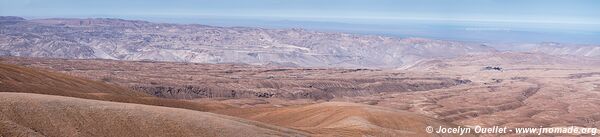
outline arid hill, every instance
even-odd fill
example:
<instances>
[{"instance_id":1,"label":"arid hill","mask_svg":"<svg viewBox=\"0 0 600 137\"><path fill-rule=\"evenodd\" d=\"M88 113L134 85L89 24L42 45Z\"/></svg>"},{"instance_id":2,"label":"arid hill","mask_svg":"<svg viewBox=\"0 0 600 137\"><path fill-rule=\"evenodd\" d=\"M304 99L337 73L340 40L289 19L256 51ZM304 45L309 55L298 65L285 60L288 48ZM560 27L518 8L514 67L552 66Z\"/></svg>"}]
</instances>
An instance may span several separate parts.
<instances>
[{"instance_id":1,"label":"arid hill","mask_svg":"<svg viewBox=\"0 0 600 137\"><path fill-rule=\"evenodd\" d=\"M189 63L110 61L106 60L83 60L24 58L3 58L2 62L23 65L32 68L41 68L58 71L71 75L98 80L104 83L137 84L151 86L171 86L176 83L195 86L216 85L232 85L222 87L233 87L256 91L264 91L268 89L280 94L295 93L304 89L311 89L310 85L296 84L308 81L313 82L312 89L327 91L332 97L328 99L296 98L289 98L285 96L273 96L268 98L263 96L212 97L198 97L185 101L207 104L217 103L230 105L224 109L210 109L215 112L247 118L305 131L309 133L327 135L325 129L303 129L301 125L286 122L268 121L269 118L277 118L276 113L297 112L297 117L308 116L312 113L301 113L307 105L322 106L321 102L333 101L365 104L379 106L399 111L428 117L452 124L468 126L547 127L573 126L590 127L597 127L600 118L596 110L600 108L597 98L600 98L600 76L599 63L597 59L573 56L557 56L533 53L503 52L505 53L470 55L461 58L433 60L402 70L342 69L319 69L273 68L265 66L257 66L222 64L197 64ZM460 80L459 84L435 88L427 87L427 83L439 83L445 79L452 81ZM358 109L362 111L347 116L370 117L363 114L368 112ZM337 108L325 105L323 113ZM366 134L371 133L358 130L346 133ZM364 125L377 125L376 122L370 121ZM178 93L173 87L168 93ZM369 89L383 92L365 92ZM421 90L408 90L410 86ZM354 86L363 89L353 91ZM109 76L104 81L102 76ZM258 115L269 115L262 118ZM340 108L340 112L348 111ZM314 115L316 119L322 115Z\"/></svg>"},{"instance_id":2,"label":"arid hill","mask_svg":"<svg viewBox=\"0 0 600 137\"><path fill-rule=\"evenodd\" d=\"M442 76L426 77L416 74L409 75L395 72L389 73L385 71L373 69L338 69L288 68L261 66L222 64L206 64L141 61L84 60L75 60L32 58L22 58L8 57L3 59L7 63L50 69L99 81L116 84L163 98L185 99L206 98L274 98L297 99L329 100L338 97L345 97L364 96L389 92L401 92L424 91L434 89L445 88L469 83L470 81L453 77Z\"/></svg>"},{"instance_id":3,"label":"arid hill","mask_svg":"<svg viewBox=\"0 0 600 137\"><path fill-rule=\"evenodd\" d=\"M87 80L49 71L39 70L12 65L0 64L0 92L15 92L30 93L55 95L91 99L119 102L145 104L149 105L164 106L204 111L214 109L219 109L229 107L228 105L218 104L202 104L189 102L189 101L158 98L139 92L117 86L91 80Z\"/></svg>"},{"instance_id":4,"label":"arid hill","mask_svg":"<svg viewBox=\"0 0 600 137\"><path fill-rule=\"evenodd\" d=\"M354 102L377 102L377 105L420 113L438 119L461 125L483 125L488 126L499 125L513 127L555 127L566 126L597 127L600 123L600 115L596 110L600 108L600 102L598 101L600 88L600 59L577 56L562 56L534 53L504 52L505 53L471 55L450 59L434 60L422 63L403 71L414 73L426 72L438 75L444 74L459 76L463 79L471 80L472 84L419 92L393 93L368 97L355 98Z\"/></svg>"},{"instance_id":5,"label":"arid hill","mask_svg":"<svg viewBox=\"0 0 600 137\"><path fill-rule=\"evenodd\" d=\"M77 137L100 136L201 136L211 137L218 136L231 136L306 136L309 135L303 132L232 117L204 112L182 109L135 104L127 103L121 103L57 96L26 93L16 93L0 92L0 136L29 136L33 137L44 136L70 136Z\"/></svg>"},{"instance_id":6,"label":"arid hill","mask_svg":"<svg viewBox=\"0 0 600 137\"><path fill-rule=\"evenodd\" d=\"M376 106L352 103L338 102L328 102L303 106L278 108L260 108L238 109L228 109L215 111L218 113L240 117L272 124L306 131L319 136L413 136L436 136L444 134L432 134L425 132L424 127L431 126L436 127L440 126L449 127L455 127L455 125L407 112ZM453 136L449 134L445 136Z\"/></svg>"},{"instance_id":7,"label":"arid hill","mask_svg":"<svg viewBox=\"0 0 600 137\"><path fill-rule=\"evenodd\" d=\"M435 134L428 134L424 132L425 125L433 125L454 126L453 124L444 122L405 111L401 111L369 105L351 103L333 102L317 103L310 105L294 105L275 107L270 106L256 107L252 109L238 108L219 100L200 101L190 100L163 99L149 96L141 92L126 89L110 84L83 79L44 70L39 70L12 65L0 64L0 136L361 136L365 135L386 136L403 136L407 135L430 136L439 136ZM304 102L304 104L310 104L315 102ZM228 114L228 116L214 113ZM195 110L212 111L205 112Z\"/></svg>"},{"instance_id":8,"label":"arid hill","mask_svg":"<svg viewBox=\"0 0 600 137\"><path fill-rule=\"evenodd\" d=\"M304 136L308 134L302 132L227 116L198 111L203 110L221 109L229 106L217 103L204 104L196 102L156 98L143 93L100 82L73 77L58 73L21 67L12 65L0 64L0 136L241 136L245 135L258 136Z\"/></svg>"},{"instance_id":9,"label":"arid hill","mask_svg":"<svg viewBox=\"0 0 600 137\"><path fill-rule=\"evenodd\" d=\"M450 59L434 59L424 60L420 62L403 68L409 70L432 71L440 71L451 70L460 71L460 69L474 68L481 69L475 67L484 67L488 66L492 67L497 66L504 66L506 67L511 66L523 68L532 67L547 66L562 67L566 69L581 67L591 67L600 66L600 59L590 57L567 55L550 55L542 53L514 52L495 52L497 53L474 54L466 55Z\"/></svg>"}]
</instances>

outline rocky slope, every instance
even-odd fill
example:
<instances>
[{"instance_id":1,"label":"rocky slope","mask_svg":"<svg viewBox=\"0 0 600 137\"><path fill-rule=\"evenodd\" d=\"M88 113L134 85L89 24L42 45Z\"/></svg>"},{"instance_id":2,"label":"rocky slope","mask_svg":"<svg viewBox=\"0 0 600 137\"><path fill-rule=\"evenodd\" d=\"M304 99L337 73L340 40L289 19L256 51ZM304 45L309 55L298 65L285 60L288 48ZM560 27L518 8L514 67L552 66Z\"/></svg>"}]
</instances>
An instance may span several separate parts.
<instances>
[{"instance_id":1,"label":"rocky slope","mask_svg":"<svg viewBox=\"0 0 600 137\"><path fill-rule=\"evenodd\" d=\"M441 57L452 57L469 53L495 51L490 47L472 43L454 42L414 38L401 39L389 37L327 32L319 32L300 29L271 29L236 27L220 27L197 25L166 24L116 19L46 19L26 20L16 17L3 17L0 22L0 55L11 56L44 57L52 57L78 59L95 58L125 60L145 60L191 62L208 63L232 63L267 64L289 66L320 67L375 68L393 68L412 63L424 58Z\"/></svg>"}]
</instances>

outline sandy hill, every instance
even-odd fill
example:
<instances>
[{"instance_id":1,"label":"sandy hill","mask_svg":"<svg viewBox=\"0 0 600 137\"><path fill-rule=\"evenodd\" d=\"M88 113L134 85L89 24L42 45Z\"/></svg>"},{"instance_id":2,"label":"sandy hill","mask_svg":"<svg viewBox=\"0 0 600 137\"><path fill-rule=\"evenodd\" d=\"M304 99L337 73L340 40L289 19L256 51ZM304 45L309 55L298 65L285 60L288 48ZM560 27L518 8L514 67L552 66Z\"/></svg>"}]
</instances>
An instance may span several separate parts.
<instances>
[{"instance_id":1,"label":"sandy hill","mask_svg":"<svg viewBox=\"0 0 600 137\"><path fill-rule=\"evenodd\" d=\"M454 125L404 111L395 110L387 108L353 103L333 102L326 102L317 104L302 106L296 106L280 108L259 108L239 109L219 110L215 112L249 119L272 124L301 130L309 132L318 136L437 136L441 135L446 136L452 136L441 134L427 134L424 127L430 126L437 127L439 126L450 127Z\"/></svg>"},{"instance_id":2,"label":"sandy hill","mask_svg":"<svg viewBox=\"0 0 600 137\"><path fill-rule=\"evenodd\" d=\"M63 74L11 65L4 64L0 64L0 92L17 92L32 93L54 95L109 101L142 104L180 108L205 111L208 110L226 108L230 106L215 103L207 104L194 103L182 100L175 100L158 98L117 86L95 81L73 77Z\"/></svg>"},{"instance_id":3,"label":"sandy hill","mask_svg":"<svg viewBox=\"0 0 600 137\"><path fill-rule=\"evenodd\" d=\"M212 137L217 136L306 136L302 132L232 117L204 112L182 109L126 103L122 103L58 96L27 93L16 93L0 92L0 136L208 136Z\"/></svg>"}]
</instances>

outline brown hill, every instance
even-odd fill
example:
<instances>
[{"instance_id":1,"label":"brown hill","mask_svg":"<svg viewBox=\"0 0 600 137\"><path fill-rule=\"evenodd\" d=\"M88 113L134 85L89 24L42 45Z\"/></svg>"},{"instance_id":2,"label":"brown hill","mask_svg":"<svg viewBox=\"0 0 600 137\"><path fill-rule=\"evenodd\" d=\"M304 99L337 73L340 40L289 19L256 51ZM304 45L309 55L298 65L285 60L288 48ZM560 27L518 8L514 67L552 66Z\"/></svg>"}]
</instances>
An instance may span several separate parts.
<instances>
[{"instance_id":1,"label":"brown hill","mask_svg":"<svg viewBox=\"0 0 600 137\"><path fill-rule=\"evenodd\" d=\"M240 117L272 124L297 129L309 132L318 136L452 136L445 134L430 134L425 131L426 126L439 127L437 126L451 127L456 125L443 122L426 117L417 115L413 113L376 106L352 103L334 102L326 102L304 106L296 106L281 108L259 108L239 109L219 110L214 113L218 113Z\"/></svg>"},{"instance_id":2,"label":"brown hill","mask_svg":"<svg viewBox=\"0 0 600 137\"><path fill-rule=\"evenodd\" d=\"M125 103L121 103L57 96L26 93L12 93L2 92L0 95L0 136L208 136L212 137L217 136L307 136L303 132L222 115L183 109Z\"/></svg>"},{"instance_id":3,"label":"brown hill","mask_svg":"<svg viewBox=\"0 0 600 137\"><path fill-rule=\"evenodd\" d=\"M171 107L205 111L208 110L225 108L230 107L227 105L212 103L203 104L181 100L164 99L158 98L117 86L95 81L68 76L68 75L41 70L37 70L18 66L4 64L0 64L0 92L17 92L32 93L54 95L65 96L89 99L111 101L117 102L132 103Z\"/></svg>"}]
</instances>

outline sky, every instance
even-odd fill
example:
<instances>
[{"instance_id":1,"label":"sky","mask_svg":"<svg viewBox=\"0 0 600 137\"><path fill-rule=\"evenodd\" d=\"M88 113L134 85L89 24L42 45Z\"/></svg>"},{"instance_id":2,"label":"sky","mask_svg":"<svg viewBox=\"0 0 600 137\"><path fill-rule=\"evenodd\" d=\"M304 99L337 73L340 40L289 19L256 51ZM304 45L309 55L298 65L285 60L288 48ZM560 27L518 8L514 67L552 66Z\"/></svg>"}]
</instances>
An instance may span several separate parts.
<instances>
[{"instance_id":1,"label":"sky","mask_svg":"<svg viewBox=\"0 0 600 137\"><path fill-rule=\"evenodd\" d=\"M0 15L32 17L113 17L134 16L157 17L215 17L248 18L270 18L296 20L335 20L339 21L368 20L383 22L387 20L447 20L470 21L516 22L553 23L586 24L600 24L600 0L0 0Z\"/></svg>"}]
</instances>

